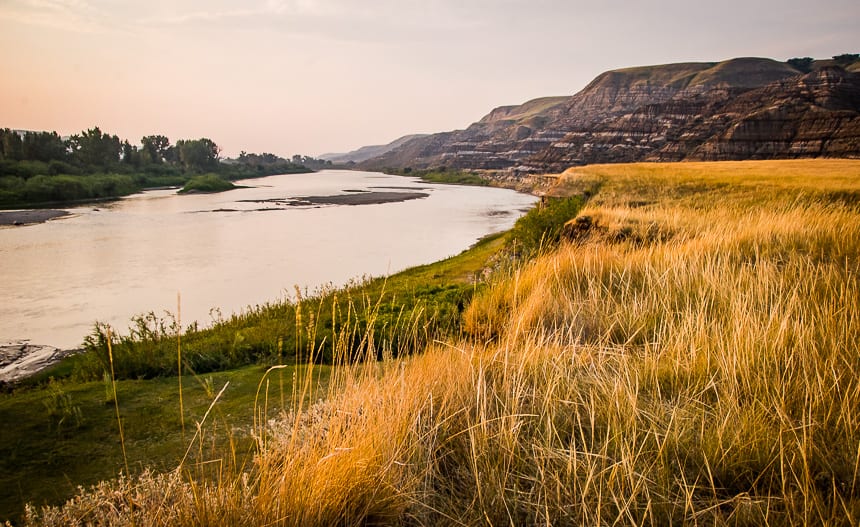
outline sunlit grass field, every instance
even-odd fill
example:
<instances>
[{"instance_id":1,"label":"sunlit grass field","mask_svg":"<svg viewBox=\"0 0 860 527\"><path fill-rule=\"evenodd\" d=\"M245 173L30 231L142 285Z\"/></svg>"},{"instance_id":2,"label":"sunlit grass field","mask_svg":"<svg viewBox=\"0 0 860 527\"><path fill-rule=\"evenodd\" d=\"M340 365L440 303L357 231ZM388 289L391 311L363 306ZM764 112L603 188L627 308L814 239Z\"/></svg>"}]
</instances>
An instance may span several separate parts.
<instances>
[{"instance_id":1,"label":"sunlit grass field","mask_svg":"<svg viewBox=\"0 0 860 527\"><path fill-rule=\"evenodd\" d=\"M187 468L110 483L85 492L64 507L30 511L30 525L855 525L860 515L860 160L806 160L800 161L611 165L574 168L559 176L554 194L593 194L582 212L563 230L566 242L513 270L497 271L490 285L479 290L463 314L463 339L437 341L413 357L335 366L330 376L331 395L323 402L296 405L290 414L257 427L254 465L206 479Z\"/></svg>"}]
</instances>

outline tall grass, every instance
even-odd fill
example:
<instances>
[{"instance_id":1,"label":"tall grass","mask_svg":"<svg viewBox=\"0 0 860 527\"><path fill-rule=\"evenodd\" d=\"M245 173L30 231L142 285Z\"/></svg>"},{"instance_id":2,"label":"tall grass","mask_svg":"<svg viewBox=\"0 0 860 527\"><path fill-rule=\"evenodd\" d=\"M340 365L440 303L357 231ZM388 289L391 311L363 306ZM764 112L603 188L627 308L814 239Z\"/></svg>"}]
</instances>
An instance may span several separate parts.
<instances>
[{"instance_id":1,"label":"tall grass","mask_svg":"<svg viewBox=\"0 0 860 527\"><path fill-rule=\"evenodd\" d=\"M125 474L130 474L128 462L123 425L119 407L119 402L117 396L115 371L114 370L114 363L111 342L111 338L110 331L108 331L107 340L108 353L110 365L110 376L112 393L111 393L114 404L119 435L125 469Z\"/></svg>"},{"instance_id":2,"label":"tall grass","mask_svg":"<svg viewBox=\"0 0 860 527\"><path fill-rule=\"evenodd\" d=\"M579 216L590 218L564 231L570 242L497 280L475 297L464 314L466 336L429 344L423 354L399 359L375 352L378 342L368 342L365 353L382 361L338 361L337 393L260 427L255 465L214 485L195 478L153 475L91 489L63 507L30 512L30 524L67 525L83 520L102 525L212 525L858 525L860 513L860 161L816 161L594 166L575 169L559 177L557 190L571 193L599 182L599 190Z\"/></svg>"},{"instance_id":3,"label":"tall grass","mask_svg":"<svg viewBox=\"0 0 860 527\"><path fill-rule=\"evenodd\" d=\"M313 357L318 363L331 364L336 360L338 339L350 339L346 348L353 349L356 358L363 357L368 342L384 343L397 354L408 354L420 351L430 342L459 332L461 312L473 294L475 285L468 282L418 284L415 279L407 277L390 284L384 279L356 281L341 289L324 288L308 296L300 293L296 300L287 300L252 307L225 320L218 315L210 327L189 326L183 330L173 315L162 318L151 312L134 318L126 335L112 331L117 379L147 379L177 375L177 334L182 331L181 346L182 363L187 371L202 373L225 370L252 364L301 364L308 349L317 350ZM98 323L84 342L86 353L73 358L73 378L82 381L100 379L109 366L107 351L107 325Z\"/></svg>"}]
</instances>

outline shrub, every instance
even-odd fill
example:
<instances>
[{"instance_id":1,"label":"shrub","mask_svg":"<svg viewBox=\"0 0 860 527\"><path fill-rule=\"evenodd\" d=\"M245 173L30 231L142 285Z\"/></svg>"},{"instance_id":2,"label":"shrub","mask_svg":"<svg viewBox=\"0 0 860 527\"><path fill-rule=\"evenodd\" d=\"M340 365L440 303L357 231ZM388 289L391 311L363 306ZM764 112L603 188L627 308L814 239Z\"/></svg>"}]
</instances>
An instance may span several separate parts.
<instances>
[{"instance_id":1,"label":"shrub","mask_svg":"<svg viewBox=\"0 0 860 527\"><path fill-rule=\"evenodd\" d=\"M814 59L810 57L804 57L802 58L793 58L788 60L787 63L798 70L804 73L811 71Z\"/></svg>"},{"instance_id":2,"label":"shrub","mask_svg":"<svg viewBox=\"0 0 860 527\"><path fill-rule=\"evenodd\" d=\"M576 196L568 198L545 198L541 204L519 219L512 230L512 237L518 249L527 255L532 255L544 249L548 249L558 244L564 224L575 217L583 206L583 197Z\"/></svg>"},{"instance_id":3,"label":"shrub","mask_svg":"<svg viewBox=\"0 0 860 527\"><path fill-rule=\"evenodd\" d=\"M211 173L193 177L180 191L180 193L202 192L208 193L221 192L236 188L231 182L217 175Z\"/></svg>"}]
</instances>

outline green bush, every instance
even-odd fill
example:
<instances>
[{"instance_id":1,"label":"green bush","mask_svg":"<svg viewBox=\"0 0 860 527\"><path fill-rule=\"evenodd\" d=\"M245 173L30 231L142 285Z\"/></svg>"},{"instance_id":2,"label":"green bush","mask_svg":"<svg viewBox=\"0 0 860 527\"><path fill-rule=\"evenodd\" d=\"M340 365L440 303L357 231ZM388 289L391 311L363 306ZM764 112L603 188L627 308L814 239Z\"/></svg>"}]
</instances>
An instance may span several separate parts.
<instances>
[{"instance_id":1,"label":"green bush","mask_svg":"<svg viewBox=\"0 0 860 527\"><path fill-rule=\"evenodd\" d=\"M233 164L221 164L218 169L218 173L223 177L232 180L262 177L273 175L287 174L308 173L313 171L304 165L284 161L268 164L247 164L243 163Z\"/></svg>"},{"instance_id":2,"label":"green bush","mask_svg":"<svg viewBox=\"0 0 860 527\"><path fill-rule=\"evenodd\" d=\"M51 175L68 174L79 175L81 170L68 163L61 161L53 160L48 163L48 173Z\"/></svg>"},{"instance_id":3,"label":"green bush","mask_svg":"<svg viewBox=\"0 0 860 527\"><path fill-rule=\"evenodd\" d=\"M16 176L2 176L0 179L0 190L11 192L20 192L24 185L25 181L23 178Z\"/></svg>"},{"instance_id":4,"label":"green bush","mask_svg":"<svg viewBox=\"0 0 860 527\"><path fill-rule=\"evenodd\" d=\"M568 198L545 198L542 203L517 220L511 234L517 248L527 255L532 255L544 250L552 248L559 243L564 224L575 217L581 209L584 202L582 197L577 196Z\"/></svg>"},{"instance_id":5,"label":"green bush","mask_svg":"<svg viewBox=\"0 0 860 527\"><path fill-rule=\"evenodd\" d=\"M214 192L221 192L234 189L235 185L229 181L215 174L211 173L193 177L189 180L180 191L180 193L201 192L211 193Z\"/></svg>"},{"instance_id":6,"label":"green bush","mask_svg":"<svg viewBox=\"0 0 860 527\"><path fill-rule=\"evenodd\" d=\"M418 175L422 180L434 183L453 184L477 186L488 186L490 182L479 175L475 173L462 171L450 171L444 170L442 171L431 171L413 172L409 175Z\"/></svg>"},{"instance_id":7,"label":"green bush","mask_svg":"<svg viewBox=\"0 0 860 527\"><path fill-rule=\"evenodd\" d=\"M46 175L50 174L50 168L49 164L39 161L26 160L22 161L12 162L7 161L0 167L3 175L7 175L18 176L27 179L39 175Z\"/></svg>"},{"instance_id":8,"label":"green bush","mask_svg":"<svg viewBox=\"0 0 860 527\"><path fill-rule=\"evenodd\" d=\"M25 179L20 177L0 177L0 205L6 206L25 205L36 205L49 203L88 200L106 198L129 194L139 190L132 177L127 175L113 174L102 174L82 176L78 175L60 175L52 176L41 174Z\"/></svg>"},{"instance_id":9,"label":"green bush","mask_svg":"<svg viewBox=\"0 0 860 527\"><path fill-rule=\"evenodd\" d=\"M814 59L810 57L800 57L796 58L788 59L787 63L803 73L807 73L810 72L814 63Z\"/></svg>"}]
</instances>

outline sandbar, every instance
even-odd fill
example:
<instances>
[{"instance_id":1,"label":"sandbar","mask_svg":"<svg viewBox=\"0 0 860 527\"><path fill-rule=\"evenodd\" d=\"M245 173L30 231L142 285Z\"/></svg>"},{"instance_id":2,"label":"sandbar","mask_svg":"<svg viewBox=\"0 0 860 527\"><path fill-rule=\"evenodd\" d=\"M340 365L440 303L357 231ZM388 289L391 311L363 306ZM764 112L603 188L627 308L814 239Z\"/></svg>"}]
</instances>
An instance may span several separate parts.
<instances>
[{"instance_id":1,"label":"sandbar","mask_svg":"<svg viewBox=\"0 0 860 527\"><path fill-rule=\"evenodd\" d=\"M50 209L34 209L30 210L0 211L0 226L27 225L42 223L52 219L58 218L70 215L69 211Z\"/></svg>"}]
</instances>

